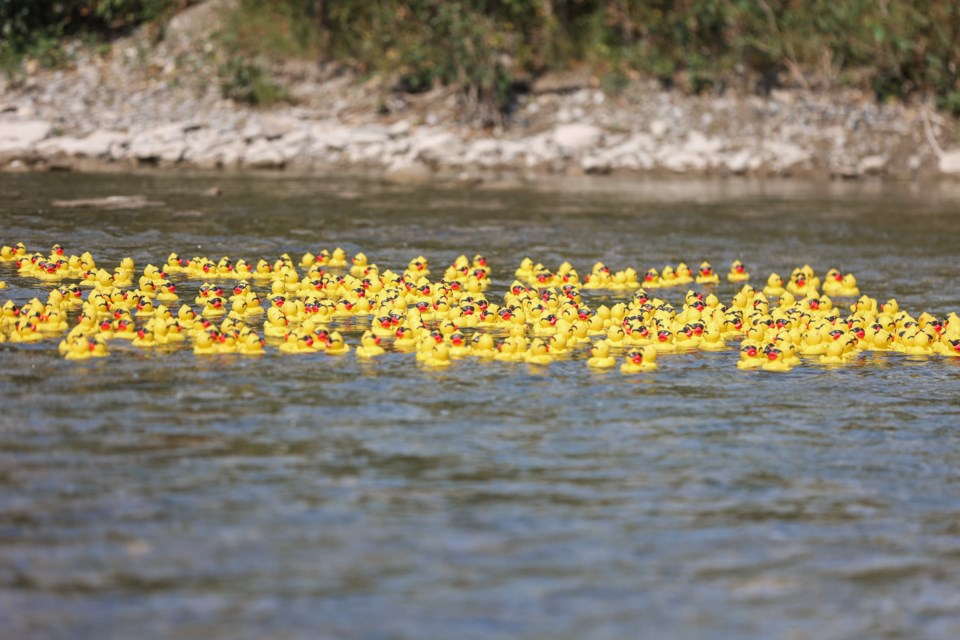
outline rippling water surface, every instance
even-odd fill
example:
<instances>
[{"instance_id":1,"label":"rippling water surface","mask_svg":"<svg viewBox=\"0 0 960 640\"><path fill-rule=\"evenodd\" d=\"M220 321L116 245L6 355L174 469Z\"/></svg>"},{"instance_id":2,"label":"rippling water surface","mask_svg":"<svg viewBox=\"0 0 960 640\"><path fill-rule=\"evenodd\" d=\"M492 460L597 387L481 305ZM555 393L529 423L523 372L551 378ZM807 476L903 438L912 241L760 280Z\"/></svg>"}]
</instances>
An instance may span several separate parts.
<instances>
[{"instance_id":1,"label":"rippling water surface","mask_svg":"<svg viewBox=\"0 0 960 640\"><path fill-rule=\"evenodd\" d=\"M463 361L440 373L418 369L410 355L389 354L366 366L353 357L197 357L188 351L162 355L120 349L98 362L67 363L50 343L0 346L0 636L7 638L878 638L960 638L960 367L954 359L871 355L843 368L799 367L784 375L740 372L733 352L663 356L659 372L633 377L589 371L580 356L543 367ZM709 260L724 273L732 258L744 259L757 281L808 262L821 273L833 265L857 274L862 291L919 313L960 311L960 199L949 185L927 192L902 187L740 183L570 183L497 190L411 190L346 179L324 180L270 176L90 175L0 175L0 244L21 240L42 251L58 240L74 253L89 248L102 266L131 254L140 268L170 253L257 258L341 246L397 270L421 252L440 270L461 253L483 253L493 266L495 298L525 255L553 267L567 258L584 274L597 259L617 269ZM152 210L111 212L51 209L50 200L135 193L167 203ZM21 302L40 292L4 264L0 276L11 285L0 297ZM213 183L224 187L219 199L198 195ZM728 300L734 288L723 283L717 293ZM683 290L665 293L677 305Z\"/></svg>"}]
</instances>

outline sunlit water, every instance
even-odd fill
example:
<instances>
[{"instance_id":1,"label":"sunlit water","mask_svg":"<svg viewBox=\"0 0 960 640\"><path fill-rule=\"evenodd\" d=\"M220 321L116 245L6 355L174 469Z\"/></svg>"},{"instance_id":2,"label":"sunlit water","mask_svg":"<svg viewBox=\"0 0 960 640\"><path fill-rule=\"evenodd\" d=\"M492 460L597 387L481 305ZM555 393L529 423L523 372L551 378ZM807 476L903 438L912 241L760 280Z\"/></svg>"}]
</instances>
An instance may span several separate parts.
<instances>
[{"instance_id":1,"label":"sunlit water","mask_svg":"<svg viewBox=\"0 0 960 640\"><path fill-rule=\"evenodd\" d=\"M797 638L960 637L960 368L954 359L871 355L839 369L804 365L785 375L738 371L735 352L662 356L660 371L639 376L589 372L580 356L541 367L462 361L440 373L417 368L411 355L389 354L366 366L353 357L197 357L187 350L163 355L118 348L105 360L70 363L49 343L0 347L0 638ZM461 253L483 253L492 265L496 298L524 255L553 267L567 258L584 274L597 259L617 268L711 261L723 273L733 258L745 260L757 281L808 262L820 272L834 266L857 273L862 291L918 313L960 311L960 211L951 186L927 194L904 187L739 183L556 184L520 190L410 190L359 181L252 176L106 175L0 175L0 244L21 240L42 251L58 240L72 253L89 248L103 266L130 254L141 267L170 253L259 258L339 246L397 270L421 252L440 270ZM167 204L137 212L51 209L51 199L142 193ZM11 285L0 297L23 302L42 290L4 265L0 277ZM224 187L219 199L198 195L213 183ZM722 284L717 293L728 300L734 287ZM664 294L679 305L683 289Z\"/></svg>"}]
</instances>

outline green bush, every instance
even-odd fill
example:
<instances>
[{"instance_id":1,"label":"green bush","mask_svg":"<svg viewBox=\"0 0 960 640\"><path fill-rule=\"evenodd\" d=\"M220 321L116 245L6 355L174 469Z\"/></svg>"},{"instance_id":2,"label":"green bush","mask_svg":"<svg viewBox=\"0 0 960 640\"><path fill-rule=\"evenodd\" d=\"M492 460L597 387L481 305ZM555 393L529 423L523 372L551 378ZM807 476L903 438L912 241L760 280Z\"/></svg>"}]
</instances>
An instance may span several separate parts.
<instances>
[{"instance_id":1,"label":"green bush","mask_svg":"<svg viewBox=\"0 0 960 640\"><path fill-rule=\"evenodd\" d=\"M683 88L694 91L732 86L761 91L785 84L816 89L842 86L854 77L866 82L882 99L923 93L935 96L940 104L957 112L960 99L957 71L960 64L960 4L955 0L643 0L333 0L243 0L248 12L265 10L299 16L298 24L308 26L311 36L297 35L298 41L311 41L328 57L348 62L365 71L396 77L398 88L416 92L440 84L459 86L467 96L503 107L515 82L548 71L586 65L593 68L605 86L621 87L625 74L635 72L671 84L683 80Z\"/></svg>"},{"instance_id":2,"label":"green bush","mask_svg":"<svg viewBox=\"0 0 960 640\"><path fill-rule=\"evenodd\" d=\"M36 58L42 63L53 66L62 62L64 53L58 43L66 36L83 36L104 39L120 34L144 22L152 20L188 5L193 0L0 0L0 62L9 69L25 56Z\"/></svg>"},{"instance_id":3,"label":"green bush","mask_svg":"<svg viewBox=\"0 0 960 640\"><path fill-rule=\"evenodd\" d=\"M254 106L268 106L288 99L288 93L284 88L271 80L269 74L261 65L238 56L229 58L220 68L220 78L221 90L223 97Z\"/></svg>"},{"instance_id":4,"label":"green bush","mask_svg":"<svg viewBox=\"0 0 960 640\"><path fill-rule=\"evenodd\" d=\"M901 99L916 95L931 96L942 107L960 114L960 0L240 0L238 9L225 19L225 47L229 56L262 59L291 56L336 59L364 72L394 79L397 89L421 92L442 84L460 87L470 114L496 112L509 104L511 93L531 78L548 71L587 67L593 70L604 86L621 89L625 78L639 73L691 91L720 90L728 86L763 91L783 84L818 89L852 85L873 90L879 99ZM0 0L0 61L51 48L49 44L66 35L85 33L107 37L188 4L193 0Z\"/></svg>"}]
</instances>

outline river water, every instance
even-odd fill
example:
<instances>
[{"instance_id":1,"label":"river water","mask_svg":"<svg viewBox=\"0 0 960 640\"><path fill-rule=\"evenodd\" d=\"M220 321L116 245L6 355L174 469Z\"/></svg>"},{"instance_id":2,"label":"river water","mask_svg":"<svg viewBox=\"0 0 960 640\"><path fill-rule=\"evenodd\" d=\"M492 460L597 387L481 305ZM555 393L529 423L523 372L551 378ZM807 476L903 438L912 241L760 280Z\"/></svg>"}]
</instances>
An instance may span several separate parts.
<instances>
[{"instance_id":1,"label":"river water","mask_svg":"<svg viewBox=\"0 0 960 640\"><path fill-rule=\"evenodd\" d=\"M543 366L461 361L441 372L419 369L410 355L390 354L364 366L354 357L197 357L187 350L162 355L123 348L101 360L63 361L54 342L0 346L0 637L7 638L879 638L960 638L960 367L957 359L870 355L838 369L805 364L784 375L738 371L735 351L663 356L659 372L637 376L590 372L580 356ZM553 267L566 258L584 274L597 259L617 268L711 261L722 273L735 257L749 265L755 283L803 264L855 272L864 293L939 315L960 309L960 189L831 183L561 181L520 188L412 190L355 179L169 174L140 175L0 174L0 245L20 241L41 251L60 241L70 253L89 249L103 266L132 255L140 268L169 254L272 258L339 246L399 271L420 252L441 270L459 254L484 253L493 268L495 299L525 255ZM51 209L50 200L136 193L166 204L139 212ZM26 300L44 290L3 265L1 299ZM213 183L224 189L220 198L199 195ZM717 291L727 301L735 290L724 282ZM663 295L679 306L683 289Z\"/></svg>"}]
</instances>

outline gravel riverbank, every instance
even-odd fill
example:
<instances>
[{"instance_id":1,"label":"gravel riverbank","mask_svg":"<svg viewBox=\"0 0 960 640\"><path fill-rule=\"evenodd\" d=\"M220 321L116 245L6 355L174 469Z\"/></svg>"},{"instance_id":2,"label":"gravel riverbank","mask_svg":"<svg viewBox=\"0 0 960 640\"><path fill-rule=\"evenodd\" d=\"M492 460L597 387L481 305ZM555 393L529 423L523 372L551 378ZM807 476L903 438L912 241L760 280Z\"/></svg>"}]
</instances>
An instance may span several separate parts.
<instances>
[{"instance_id":1,"label":"gravel riverbank","mask_svg":"<svg viewBox=\"0 0 960 640\"><path fill-rule=\"evenodd\" d=\"M921 105L883 104L855 92L813 94L800 91L777 91L766 97L734 94L691 96L638 81L614 97L595 88L596 79L574 73L538 79L501 126L486 128L465 119L456 93L442 89L419 95L399 94L334 67L289 63L277 69L295 103L259 111L221 98L214 41L220 17L233 0L209 0L177 15L165 28L161 38L148 27L111 45L109 52L77 49L68 70L29 69L25 78L0 83L0 167L7 170L86 169L135 166L282 169L322 173L334 170L378 171L391 180L416 183L446 177L472 181L500 175L658 174L920 179L960 173L960 138L956 121Z\"/></svg>"}]
</instances>

